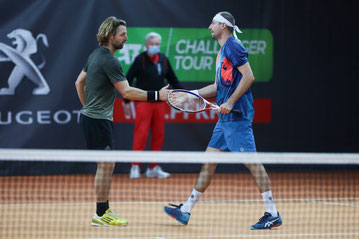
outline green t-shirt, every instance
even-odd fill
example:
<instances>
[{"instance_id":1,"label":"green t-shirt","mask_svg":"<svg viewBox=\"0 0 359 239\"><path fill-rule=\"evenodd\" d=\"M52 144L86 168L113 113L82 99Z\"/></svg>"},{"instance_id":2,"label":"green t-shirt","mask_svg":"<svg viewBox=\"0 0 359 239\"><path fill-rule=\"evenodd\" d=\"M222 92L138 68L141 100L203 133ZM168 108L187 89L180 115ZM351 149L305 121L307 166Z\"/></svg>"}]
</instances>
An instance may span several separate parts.
<instances>
[{"instance_id":1,"label":"green t-shirt","mask_svg":"<svg viewBox=\"0 0 359 239\"><path fill-rule=\"evenodd\" d=\"M85 104L81 110L81 113L89 117L97 119L106 119L112 121L113 119L113 107L116 95L116 90L113 83L127 80L123 73L120 61L112 55L108 48L100 47L95 49L89 57L85 66L83 69L87 73L85 87Z\"/></svg>"}]
</instances>

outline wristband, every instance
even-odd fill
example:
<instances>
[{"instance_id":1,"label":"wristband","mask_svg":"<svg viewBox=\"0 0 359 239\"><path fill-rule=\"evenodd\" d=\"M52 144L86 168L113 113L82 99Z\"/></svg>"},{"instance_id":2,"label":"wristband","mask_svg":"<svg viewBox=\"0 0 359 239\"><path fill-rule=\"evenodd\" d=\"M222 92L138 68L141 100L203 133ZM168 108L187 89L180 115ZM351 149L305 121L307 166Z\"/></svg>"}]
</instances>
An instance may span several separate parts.
<instances>
[{"instance_id":1,"label":"wristband","mask_svg":"<svg viewBox=\"0 0 359 239\"><path fill-rule=\"evenodd\" d=\"M157 91L147 91L147 101L152 102L160 101L159 100L159 92Z\"/></svg>"}]
</instances>

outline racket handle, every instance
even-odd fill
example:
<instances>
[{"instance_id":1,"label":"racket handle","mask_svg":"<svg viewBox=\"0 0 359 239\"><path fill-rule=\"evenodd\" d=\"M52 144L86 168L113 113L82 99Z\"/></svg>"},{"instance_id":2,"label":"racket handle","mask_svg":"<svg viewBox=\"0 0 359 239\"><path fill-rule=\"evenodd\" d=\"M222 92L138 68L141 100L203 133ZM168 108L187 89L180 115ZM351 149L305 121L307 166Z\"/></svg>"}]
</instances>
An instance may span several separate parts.
<instances>
[{"instance_id":1,"label":"racket handle","mask_svg":"<svg viewBox=\"0 0 359 239\"><path fill-rule=\"evenodd\" d=\"M238 116L242 116L243 115L242 111L241 111L237 109L233 109L229 112L237 114Z\"/></svg>"}]
</instances>

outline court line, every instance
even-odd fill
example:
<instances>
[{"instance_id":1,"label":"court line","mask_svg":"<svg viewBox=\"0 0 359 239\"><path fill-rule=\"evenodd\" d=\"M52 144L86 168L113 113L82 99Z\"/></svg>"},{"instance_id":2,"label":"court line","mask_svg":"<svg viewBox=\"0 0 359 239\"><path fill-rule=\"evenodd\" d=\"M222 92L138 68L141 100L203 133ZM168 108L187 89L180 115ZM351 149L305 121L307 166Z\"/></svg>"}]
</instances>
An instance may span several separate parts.
<instances>
[{"instance_id":1,"label":"court line","mask_svg":"<svg viewBox=\"0 0 359 239\"><path fill-rule=\"evenodd\" d=\"M359 207L359 205L353 204L340 203L332 202L326 202L325 199L323 200L309 200L310 202L317 203L326 204L337 205L342 206L355 207Z\"/></svg>"},{"instance_id":2,"label":"court line","mask_svg":"<svg viewBox=\"0 0 359 239\"><path fill-rule=\"evenodd\" d=\"M359 235L359 232L353 232L351 233L307 233L285 234L274 234L270 233L266 234L246 235L218 235L196 236L176 236L154 237L132 237L120 238L123 239L182 239L203 238L258 238L263 237L261 238L269 237L273 238L274 237L312 237L333 236L352 236ZM93 239L119 239L119 237L115 237L117 238L90 238ZM81 238L84 239L91 239L89 238Z\"/></svg>"},{"instance_id":3,"label":"court line","mask_svg":"<svg viewBox=\"0 0 359 239\"><path fill-rule=\"evenodd\" d=\"M309 202L324 203L341 205L345 206L349 206L358 207L359 205L351 204L325 202L321 202L324 200L329 201L348 201L359 200L359 198L320 198L314 199L316 198L312 199L275 199L276 202L294 202L298 201L299 202ZM70 202L66 203L26 203L14 204L16 203L10 204L0 204L0 206L18 206L41 205L91 205L95 203L96 202ZM254 199L252 200L203 200L199 202L202 203L241 203L245 202L252 203L260 203L264 201L261 199ZM161 203L165 204L172 203L183 203L183 201L151 201L145 202L141 201L133 202L116 202L114 201L110 203L113 204L156 204Z\"/></svg>"}]
</instances>

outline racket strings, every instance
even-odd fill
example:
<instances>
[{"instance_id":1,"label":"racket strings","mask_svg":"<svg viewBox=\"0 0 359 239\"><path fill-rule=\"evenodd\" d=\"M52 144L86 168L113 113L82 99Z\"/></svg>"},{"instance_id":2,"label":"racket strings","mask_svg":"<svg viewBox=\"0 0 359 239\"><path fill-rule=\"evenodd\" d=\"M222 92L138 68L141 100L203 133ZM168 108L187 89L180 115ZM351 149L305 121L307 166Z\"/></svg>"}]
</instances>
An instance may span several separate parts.
<instances>
[{"instance_id":1,"label":"racket strings","mask_svg":"<svg viewBox=\"0 0 359 239\"><path fill-rule=\"evenodd\" d=\"M202 98L187 92L173 92L169 94L168 99L169 103L176 108L183 111L194 112L204 109L206 105Z\"/></svg>"}]
</instances>

